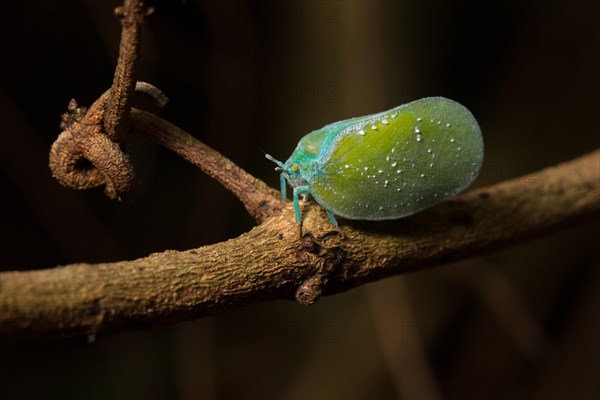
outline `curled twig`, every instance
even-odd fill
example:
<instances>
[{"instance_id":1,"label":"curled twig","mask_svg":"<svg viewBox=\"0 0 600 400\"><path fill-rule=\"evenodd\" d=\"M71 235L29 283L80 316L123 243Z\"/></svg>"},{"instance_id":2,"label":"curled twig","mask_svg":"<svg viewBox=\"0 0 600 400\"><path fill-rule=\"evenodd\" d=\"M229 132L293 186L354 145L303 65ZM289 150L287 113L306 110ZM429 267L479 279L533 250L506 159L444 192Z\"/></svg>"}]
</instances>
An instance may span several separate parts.
<instances>
[{"instance_id":1,"label":"curled twig","mask_svg":"<svg viewBox=\"0 0 600 400\"><path fill-rule=\"evenodd\" d=\"M139 94L144 95L150 98L155 102L158 107L163 108L166 106L170 99L159 89L150 83L138 81L135 86L135 93Z\"/></svg>"},{"instance_id":2,"label":"curled twig","mask_svg":"<svg viewBox=\"0 0 600 400\"><path fill-rule=\"evenodd\" d=\"M65 186L76 189L88 189L104 185L107 196L113 199L125 197L131 193L135 186L135 173L127 155L122 149L119 143L112 140L105 133L103 122L107 111L107 105L111 98L111 89L103 94L88 110L78 107L74 99L69 103L68 112L64 114L61 126L64 129L50 149L50 167L55 178ZM159 105L165 104L168 100L164 94L150 84L139 82L135 89L156 99Z\"/></svg>"},{"instance_id":3,"label":"curled twig","mask_svg":"<svg viewBox=\"0 0 600 400\"><path fill-rule=\"evenodd\" d=\"M65 186L76 189L87 189L105 185L105 193L112 199L124 197L132 191L135 177L133 168L129 161L128 156L123 152L118 144L112 141L104 134L102 123L105 105L108 96L105 92L81 118L84 111L76 106L73 99L70 104L70 115L63 116L63 125L65 129L59 136L52 146L50 151L49 164L54 177Z\"/></svg>"}]
</instances>

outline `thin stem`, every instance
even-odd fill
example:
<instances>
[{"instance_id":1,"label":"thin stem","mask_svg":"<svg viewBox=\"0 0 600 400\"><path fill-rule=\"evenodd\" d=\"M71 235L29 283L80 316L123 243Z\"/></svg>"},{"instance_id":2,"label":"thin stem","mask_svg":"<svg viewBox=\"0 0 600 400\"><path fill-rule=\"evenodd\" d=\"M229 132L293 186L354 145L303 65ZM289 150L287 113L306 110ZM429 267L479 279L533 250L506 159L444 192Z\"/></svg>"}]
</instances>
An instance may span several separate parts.
<instances>
[{"instance_id":1,"label":"thin stem","mask_svg":"<svg viewBox=\"0 0 600 400\"><path fill-rule=\"evenodd\" d=\"M143 1L139 0L125 0L123 7L118 8L114 11L121 19L122 28L118 61L104 117L104 126L106 135L114 142L124 143L128 131L129 115L135 90L142 36L142 24L146 13Z\"/></svg>"},{"instance_id":2,"label":"thin stem","mask_svg":"<svg viewBox=\"0 0 600 400\"><path fill-rule=\"evenodd\" d=\"M263 221L268 217L277 213L284 207L279 198L278 192L271 188L262 181L249 174L230 160L198 140L191 135L174 125L150 113L134 108L131 113L131 123L132 133L146 137L167 148L198 167L208 175L216 180L240 199L251 216L259 222Z\"/></svg>"}]
</instances>

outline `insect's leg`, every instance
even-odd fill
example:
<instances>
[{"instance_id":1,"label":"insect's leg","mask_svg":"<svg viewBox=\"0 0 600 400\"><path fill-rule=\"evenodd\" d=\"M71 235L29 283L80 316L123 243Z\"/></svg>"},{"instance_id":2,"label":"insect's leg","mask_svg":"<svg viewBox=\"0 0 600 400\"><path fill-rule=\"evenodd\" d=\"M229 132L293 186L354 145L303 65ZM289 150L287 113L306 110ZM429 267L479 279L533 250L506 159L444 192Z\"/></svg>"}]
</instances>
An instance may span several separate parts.
<instances>
[{"instance_id":1,"label":"insect's leg","mask_svg":"<svg viewBox=\"0 0 600 400\"><path fill-rule=\"evenodd\" d=\"M285 204L286 198L286 180L283 174L281 174L280 177L280 189L282 198L282 202L284 202Z\"/></svg>"},{"instance_id":2,"label":"insect's leg","mask_svg":"<svg viewBox=\"0 0 600 400\"><path fill-rule=\"evenodd\" d=\"M342 229L341 229L332 212L327 209L325 209L326 212L330 220L338 232L338 233L341 238L345 238L345 234Z\"/></svg>"},{"instance_id":3,"label":"insect's leg","mask_svg":"<svg viewBox=\"0 0 600 400\"><path fill-rule=\"evenodd\" d=\"M309 192L309 187L307 186L299 186L294 188L293 195L293 201L296 221L298 225L298 226L299 237L302 237L302 223L299 202L299 196L301 193L305 193Z\"/></svg>"}]
</instances>

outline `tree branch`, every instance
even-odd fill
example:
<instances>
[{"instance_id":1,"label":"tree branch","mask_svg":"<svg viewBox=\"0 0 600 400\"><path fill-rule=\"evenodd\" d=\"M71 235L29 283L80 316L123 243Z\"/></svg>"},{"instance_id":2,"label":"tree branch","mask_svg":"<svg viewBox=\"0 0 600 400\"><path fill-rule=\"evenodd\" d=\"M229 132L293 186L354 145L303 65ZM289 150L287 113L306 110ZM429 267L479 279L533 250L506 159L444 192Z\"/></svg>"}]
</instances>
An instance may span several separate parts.
<instances>
[{"instance_id":1,"label":"tree branch","mask_svg":"<svg viewBox=\"0 0 600 400\"><path fill-rule=\"evenodd\" d=\"M463 194L409 218L383 223L342 221L348 238L340 240L321 208L313 203L304 204L305 235L301 241L297 239L293 211L289 203L280 214L270 217L261 225L233 240L184 252L168 251L132 261L97 264L75 264L53 269L24 272L5 272L0 274L0 338L15 340L85 336L92 339L99 335L190 320L252 303L297 297L298 301L310 303L321 295L338 293L371 281L487 253L561 229L600 217L600 149L578 159L519 178Z\"/></svg>"},{"instance_id":2,"label":"tree branch","mask_svg":"<svg viewBox=\"0 0 600 400\"><path fill-rule=\"evenodd\" d=\"M263 181L252 176L228 159L176 126L150 113L134 108L131 113L131 132L145 137L167 148L198 167L208 175L216 180L240 199L251 216L259 222L263 222L266 218L279 212L283 208L279 193L267 185Z\"/></svg>"}]
</instances>

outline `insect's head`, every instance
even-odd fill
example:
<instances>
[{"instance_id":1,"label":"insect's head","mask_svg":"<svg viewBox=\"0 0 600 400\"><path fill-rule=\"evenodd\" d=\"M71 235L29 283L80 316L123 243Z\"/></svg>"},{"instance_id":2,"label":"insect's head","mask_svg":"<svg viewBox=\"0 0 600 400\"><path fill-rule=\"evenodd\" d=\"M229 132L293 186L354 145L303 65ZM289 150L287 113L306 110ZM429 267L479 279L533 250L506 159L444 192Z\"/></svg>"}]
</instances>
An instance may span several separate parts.
<instances>
[{"instance_id":1,"label":"insect's head","mask_svg":"<svg viewBox=\"0 0 600 400\"><path fill-rule=\"evenodd\" d=\"M277 160L270 155L266 153L265 157L276 164L278 166L274 169L282 174L288 181L293 186L297 186L303 184L304 180L300 173L300 166L295 162L291 162L290 160L285 164Z\"/></svg>"}]
</instances>

